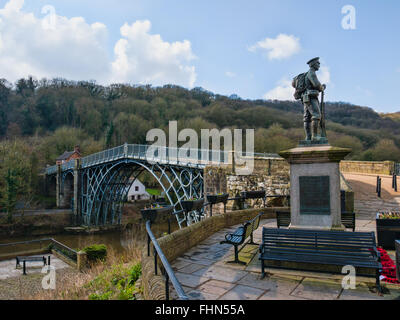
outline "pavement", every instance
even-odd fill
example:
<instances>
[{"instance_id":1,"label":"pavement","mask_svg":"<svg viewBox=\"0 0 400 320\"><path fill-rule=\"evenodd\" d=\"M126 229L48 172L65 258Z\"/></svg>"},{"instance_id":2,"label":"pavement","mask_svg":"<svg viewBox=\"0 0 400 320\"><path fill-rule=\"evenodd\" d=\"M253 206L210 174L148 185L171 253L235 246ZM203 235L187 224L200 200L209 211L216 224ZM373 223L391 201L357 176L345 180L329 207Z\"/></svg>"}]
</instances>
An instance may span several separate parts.
<instances>
[{"instance_id":1,"label":"pavement","mask_svg":"<svg viewBox=\"0 0 400 320\"><path fill-rule=\"evenodd\" d=\"M258 246L252 245L247 245L240 251L239 259L246 262L246 265L231 264L226 263L234 258L233 246L228 244L220 244L226 233L234 231L239 225L221 230L173 261L172 266L177 277L189 299L198 300L400 300L400 285L380 282L385 289L383 295L376 291L374 278L356 277L356 289L343 289L342 284L343 275L337 274L266 268L267 278L261 279L261 267L258 258ZM391 189L391 177L382 177L382 197L378 198L375 192L376 176L368 175L354 175L346 174L345 177L355 192L356 230L362 232L376 231L375 217L377 212L383 210L399 210L400 194ZM262 226L276 228L276 219L261 221L259 229L254 232L254 242L261 243ZM177 298L176 294L171 284L171 298ZM393 260L395 256L393 251L388 251Z\"/></svg>"},{"instance_id":2,"label":"pavement","mask_svg":"<svg viewBox=\"0 0 400 320\"><path fill-rule=\"evenodd\" d=\"M268 274L267 278L261 279L261 269L258 257L258 246L252 245L247 245L240 251L239 259L246 262L246 265L228 264L234 257L233 246L218 243L223 240L226 233L234 231L239 225L221 230L175 260L172 264L175 273L189 299L198 300L338 300L351 300L355 299L368 300L389 300L400 299L400 285L381 283L386 287L385 294L381 295L376 292L375 278L357 277L355 290L343 290L341 283L344 275L293 270L265 268ZM276 227L276 220L263 220L260 224L260 228L254 232L255 243L261 243L262 227ZM171 298L177 298L176 293L171 285Z\"/></svg>"},{"instance_id":3,"label":"pavement","mask_svg":"<svg viewBox=\"0 0 400 320\"><path fill-rule=\"evenodd\" d=\"M22 263L20 263L20 266L16 268L16 258L11 260L0 261L0 280L4 280L10 278L17 277L21 277L23 272L22 269ZM26 262L26 270L27 274L40 274L44 265L43 266L43 262ZM71 267L70 266L55 256L51 254L45 254L46 260L49 255L50 257L50 265L55 267L56 270L67 268Z\"/></svg>"}]
</instances>

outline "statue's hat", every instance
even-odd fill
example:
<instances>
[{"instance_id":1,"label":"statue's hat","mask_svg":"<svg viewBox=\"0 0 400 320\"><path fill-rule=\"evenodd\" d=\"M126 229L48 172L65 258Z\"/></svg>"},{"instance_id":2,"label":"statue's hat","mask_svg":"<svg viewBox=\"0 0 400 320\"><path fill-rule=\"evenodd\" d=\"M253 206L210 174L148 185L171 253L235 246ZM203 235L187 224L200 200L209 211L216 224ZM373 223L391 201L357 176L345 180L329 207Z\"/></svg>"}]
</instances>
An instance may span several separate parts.
<instances>
[{"instance_id":1,"label":"statue's hat","mask_svg":"<svg viewBox=\"0 0 400 320\"><path fill-rule=\"evenodd\" d=\"M314 58L307 62L308 65L310 65L317 61L319 61L319 59L321 58L317 57L315 58Z\"/></svg>"}]
</instances>

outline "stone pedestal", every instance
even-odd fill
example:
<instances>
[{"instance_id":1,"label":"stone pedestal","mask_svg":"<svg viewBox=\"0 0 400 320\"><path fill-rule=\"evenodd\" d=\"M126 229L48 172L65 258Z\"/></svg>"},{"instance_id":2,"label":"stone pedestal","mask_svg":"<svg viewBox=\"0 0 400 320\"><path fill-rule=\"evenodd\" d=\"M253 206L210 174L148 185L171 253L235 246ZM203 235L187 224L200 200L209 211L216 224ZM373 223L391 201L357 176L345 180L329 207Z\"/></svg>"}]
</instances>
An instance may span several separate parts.
<instances>
[{"instance_id":1,"label":"stone pedestal","mask_svg":"<svg viewBox=\"0 0 400 320\"><path fill-rule=\"evenodd\" d=\"M341 222L340 180L339 162L352 151L350 149L338 148L327 145L312 145L308 146L302 146L282 152L279 154L288 161L290 166L291 223L290 228L326 230L343 230L344 227Z\"/></svg>"}]
</instances>

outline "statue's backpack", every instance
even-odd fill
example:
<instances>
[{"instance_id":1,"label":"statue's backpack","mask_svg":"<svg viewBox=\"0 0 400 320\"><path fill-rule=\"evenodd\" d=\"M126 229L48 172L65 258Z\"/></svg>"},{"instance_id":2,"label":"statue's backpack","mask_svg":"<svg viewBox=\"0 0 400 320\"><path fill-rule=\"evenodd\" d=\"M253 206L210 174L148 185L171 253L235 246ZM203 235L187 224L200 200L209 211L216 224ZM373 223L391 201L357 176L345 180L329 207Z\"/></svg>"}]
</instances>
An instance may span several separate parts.
<instances>
[{"instance_id":1,"label":"statue's backpack","mask_svg":"<svg viewBox=\"0 0 400 320\"><path fill-rule=\"evenodd\" d=\"M306 91L306 77L307 73L301 73L293 79L292 84L293 88L297 89L296 90L294 96L294 97L296 100L300 100L302 98L302 94Z\"/></svg>"}]
</instances>

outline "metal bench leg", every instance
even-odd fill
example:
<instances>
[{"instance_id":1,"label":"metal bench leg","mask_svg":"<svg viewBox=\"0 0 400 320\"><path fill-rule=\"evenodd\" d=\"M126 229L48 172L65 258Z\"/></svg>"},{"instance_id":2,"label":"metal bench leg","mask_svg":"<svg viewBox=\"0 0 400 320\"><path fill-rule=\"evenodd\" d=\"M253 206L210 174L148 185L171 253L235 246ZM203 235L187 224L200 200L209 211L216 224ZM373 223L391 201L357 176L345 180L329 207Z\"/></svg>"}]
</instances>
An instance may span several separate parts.
<instances>
[{"instance_id":1,"label":"metal bench leg","mask_svg":"<svg viewBox=\"0 0 400 320\"><path fill-rule=\"evenodd\" d=\"M254 242L253 235L253 231L250 236L250 242L247 244L254 245L258 245Z\"/></svg>"},{"instance_id":2,"label":"metal bench leg","mask_svg":"<svg viewBox=\"0 0 400 320\"><path fill-rule=\"evenodd\" d=\"M383 293L382 286L381 288L380 281L380 273L379 268L376 272L376 286L379 293Z\"/></svg>"},{"instance_id":3,"label":"metal bench leg","mask_svg":"<svg viewBox=\"0 0 400 320\"><path fill-rule=\"evenodd\" d=\"M238 253L238 245L234 245L235 255L235 260L233 261L229 261L226 263L235 263L239 264L246 265L246 263L239 260Z\"/></svg>"},{"instance_id":4,"label":"metal bench leg","mask_svg":"<svg viewBox=\"0 0 400 320\"><path fill-rule=\"evenodd\" d=\"M261 275L261 279L264 279L266 275L265 272L265 267L264 260L261 260L261 269L262 273Z\"/></svg>"}]
</instances>

